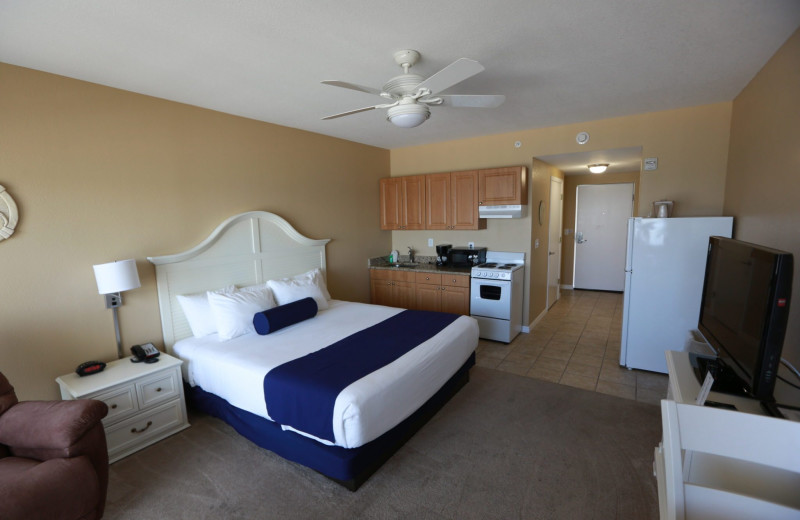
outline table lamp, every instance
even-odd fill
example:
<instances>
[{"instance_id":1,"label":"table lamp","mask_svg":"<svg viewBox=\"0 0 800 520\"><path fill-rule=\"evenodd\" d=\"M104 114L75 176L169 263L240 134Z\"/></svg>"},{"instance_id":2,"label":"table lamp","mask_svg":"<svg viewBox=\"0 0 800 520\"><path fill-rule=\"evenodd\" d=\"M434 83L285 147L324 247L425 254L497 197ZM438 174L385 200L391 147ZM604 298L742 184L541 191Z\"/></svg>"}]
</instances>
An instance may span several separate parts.
<instances>
[{"instance_id":1,"label":"table lamp","mask_svg":"<svg viewBox=\"0 0 800 520\"><path fill-rule=\"evenodd\" d=\"M117 308L122 304L121 292L141 287L135 260L127 259L93 266L99 295L105 295L106 307L113 309L113 314L118 354L118 359L124 357L121 342Z\"/></svg>"}]
</instances>

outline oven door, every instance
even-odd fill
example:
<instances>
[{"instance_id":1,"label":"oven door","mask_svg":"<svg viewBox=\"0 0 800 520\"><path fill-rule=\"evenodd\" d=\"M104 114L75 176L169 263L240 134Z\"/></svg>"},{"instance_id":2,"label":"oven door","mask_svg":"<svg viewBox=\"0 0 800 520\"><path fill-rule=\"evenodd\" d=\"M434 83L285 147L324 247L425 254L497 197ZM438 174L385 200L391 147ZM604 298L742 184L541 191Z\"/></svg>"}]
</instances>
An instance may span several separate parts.
<instances>
[{"instance_id":1,"label":"oven door","mask_svg":"<svg viewBox=\"0 0 800 520\"><path fill-rule=\"evenodd\" d=\"M478 316L508 320L510 319L511 309L511 281L501 280L494 280L471 278L471 294L470 314Z\"/></svg>"}]
</instances>

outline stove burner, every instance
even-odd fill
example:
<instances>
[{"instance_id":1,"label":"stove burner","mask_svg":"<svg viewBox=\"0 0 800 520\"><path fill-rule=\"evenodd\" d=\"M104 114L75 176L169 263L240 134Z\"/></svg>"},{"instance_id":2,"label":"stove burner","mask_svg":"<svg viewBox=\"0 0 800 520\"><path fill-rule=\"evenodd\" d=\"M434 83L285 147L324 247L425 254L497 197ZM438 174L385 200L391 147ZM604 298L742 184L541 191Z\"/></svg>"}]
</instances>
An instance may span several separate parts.
<instances>
[{"instance_id":1,"label":"stove burner","mask_svg":"<svg viewBox=\"0 0 800 520\"><path fill-rule=\"evenodd\" d=\"M481 264L477 267L484 268L493 268L498 267L498 264L496 263L483 263L485 264Z\"/></svg>"}]
</instances>

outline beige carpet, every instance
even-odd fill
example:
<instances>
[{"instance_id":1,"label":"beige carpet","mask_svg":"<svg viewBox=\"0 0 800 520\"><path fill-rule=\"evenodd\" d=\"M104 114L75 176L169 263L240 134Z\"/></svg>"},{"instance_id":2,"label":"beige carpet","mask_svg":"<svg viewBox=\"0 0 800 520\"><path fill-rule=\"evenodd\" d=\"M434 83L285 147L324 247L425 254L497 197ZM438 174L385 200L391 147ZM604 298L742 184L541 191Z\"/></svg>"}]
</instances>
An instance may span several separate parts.
<instances>
[{"instance_id":1,"label":"beige carpet","mask_svg":"<svg viewBox=\"0 0 800 520\"><path fill-rule=\"evenodd\" d=\"M474 366L469 382L447 405L354 494L310 470L284 460L242 438L223 422L201 414L190 414L191 428L112 465L106 519L259 519L282 518L325 519L656 519L658 515L656 483L652 473L653 450L661 436L660 409L656 406Z\"/></svg>"}]
</instances>

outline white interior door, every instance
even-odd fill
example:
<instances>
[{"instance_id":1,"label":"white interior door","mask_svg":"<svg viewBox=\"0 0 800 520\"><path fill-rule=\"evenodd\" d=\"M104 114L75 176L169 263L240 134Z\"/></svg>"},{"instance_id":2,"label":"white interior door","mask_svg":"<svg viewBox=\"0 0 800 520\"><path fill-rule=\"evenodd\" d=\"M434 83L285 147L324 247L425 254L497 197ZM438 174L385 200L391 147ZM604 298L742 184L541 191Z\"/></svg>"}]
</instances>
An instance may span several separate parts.
<instances>
[{"instance_id":1,"label":"white interior door","mask_svg":"<svg viewBox=\"0 0 800 520\"><path fill-rule=\"evenodd\" d=\"M547 304L548 310L560 297L560 274L562 234L563 192L563 181L556 177L551 177L550 192L549 228L548 247L548 281Z\"/></svg>"},{"instance_id":2,"label":"white interior door","mask_svg":"<svg viewBox=\"0 0 800 520\"><path fill-rule=\"evenodd\" d=\"M573 286L577 289L624 291L627 223L632 214L634 189L634 183L579 185L577 189L574 267Z\"/></svg>"}]
</instances>

